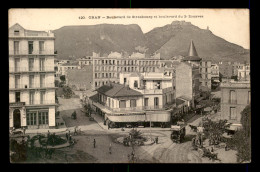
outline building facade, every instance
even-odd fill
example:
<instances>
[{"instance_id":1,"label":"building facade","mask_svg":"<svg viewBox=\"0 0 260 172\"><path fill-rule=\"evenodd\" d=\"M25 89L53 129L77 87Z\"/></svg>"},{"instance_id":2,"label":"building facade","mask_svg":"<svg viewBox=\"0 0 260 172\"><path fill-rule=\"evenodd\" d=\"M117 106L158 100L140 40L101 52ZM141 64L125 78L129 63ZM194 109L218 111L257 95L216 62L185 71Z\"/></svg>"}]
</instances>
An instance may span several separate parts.
<instances>
[{"instance_id":1,"label":"building facade","mask_svg":"<svg viewBox=\"0 0 260 172\"><path fill-rule=\"evenodd\" d=\"M240 112L241 113L245 107L249 104L251 104L251 91L250 82L249 80L247 81L236 81L222 82L221 85L221 118L227 120L231 123L239 124L240 122L241 116Z\"/></svg>"},{"instance_id":2,"label":"building facade","mask_svg":"<svg viewBox=\"0 0 260 172\"><path fill-rule=\"evenodd\" d=\"M55 114L57 105L55 102L55 92L54 77L55 73L54 66L54 34L50 32L26 30L18 24L16 24L9 28L9 124L10 128L20 128L22 127L34 129L39 128L50 128L55 127Z\"/></svg>"},{"instance_id":3,"label":"building facade","mask_svg":"<svg viewBox=\"0 0 260 172\"><path fill-rule=\"evenodd\" d=\"M195 100L200 97L200 76L199 67L189 63L184 63L185 62L182 63L176 67L176 98L184 97L188 102L189 100L189 106L194 107L195 107Z\"/></svg>"},{"instance_id":4,"label":"building facade","mask_svg":"<svg viewBox=\"0 0 260 172\"><path fill-rule=\"evenodd\" d=\"M211 70L212 64L211 66L211 61L207 60L202 60L200 63L200 70L201 78L200 80L201 86L208 88L210 91L211 89L211 74L212 76L211 72L212 74Z\"/></svg>"},{"instance_id":5,"label":"building facade","mask_svg":"<svg viewBox=\"0 0 260 172\"><path fill-rule=\"evenodd\" d=\"M135 53L130 56L125 57L122 53L113 52L106 57L93 56L93 71L94 87L97 88L111 82L109 81L119 83L119 75L120 73L131 72L155 72L157 67L158 69L161 65L161 63L160 56L156 55L149 58L148 58L143 55L139 53Z\"/></svg>"}]
</instances>

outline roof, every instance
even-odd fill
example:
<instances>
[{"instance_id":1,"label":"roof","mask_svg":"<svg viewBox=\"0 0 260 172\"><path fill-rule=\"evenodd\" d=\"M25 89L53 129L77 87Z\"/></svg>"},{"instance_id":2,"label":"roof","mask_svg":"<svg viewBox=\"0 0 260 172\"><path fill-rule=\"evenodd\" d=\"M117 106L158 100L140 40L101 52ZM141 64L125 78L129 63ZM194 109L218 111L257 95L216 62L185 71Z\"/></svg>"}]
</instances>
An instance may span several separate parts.
<instances>
[{"instance_id":1,"label":"roof","mask_svg":"<svg viewBox=\"0 0 260 172\"><path fill-rule=\"evenodd\" d=\"M60 66L79 66L78 62L74 62L70 63L65 63Z\"/></svg>"},{"instance_id":2,"label":"roof","mask_svg":"<svg viewBox=\"0 0 260 172\"><path fill-rule=\"evenodd\" d=\"M189 47L189 49L188 56L184 57L184 59L182 60L187 61L198 61L202 59L198 56L196 49L194 45L193 41L192 39Z\"/></svg>"},{"instance_id":3,"label":"roof","mask_svg":"<svg viewBox=\"0 0 260 172\"><path fill-rule=\"evenodd\" d=\"M192 99L185 96L181 96L177 98L188 101L192 100Z\"/></svg>"},{"instance_id":4,"label":"roof","mask_svg":"<svg viewBox=\"0 0 260 172\"><path fill-rule=\"evenodd\" d=\"M132 89L121 84L113 83L109 83L109 84L99 87L96 91L103 94L107 95L109 97L119 97L136 96L141 96L143 95L139 92Z\"/></svg>"},{"instance_id":5,"label":"roof","mask_svg":"<svg viewBox=\"0 0 260 172\"><path fill-rule=\"evenodd\" d=\"M94 95L89 97L89 99L93 101L94 102L98 102L98 94L96 94Z\"/></svg>"},{"instance_id":6,"label":"roof","mask_svg":"<svg viewBox=\"0 0 260 172\"><path fill-rule=\"evenodd\" d=\"M176 104L177 106L183 104L185 101L181 99L177 98L176 99Z\"/></svg>"}]
</instances>

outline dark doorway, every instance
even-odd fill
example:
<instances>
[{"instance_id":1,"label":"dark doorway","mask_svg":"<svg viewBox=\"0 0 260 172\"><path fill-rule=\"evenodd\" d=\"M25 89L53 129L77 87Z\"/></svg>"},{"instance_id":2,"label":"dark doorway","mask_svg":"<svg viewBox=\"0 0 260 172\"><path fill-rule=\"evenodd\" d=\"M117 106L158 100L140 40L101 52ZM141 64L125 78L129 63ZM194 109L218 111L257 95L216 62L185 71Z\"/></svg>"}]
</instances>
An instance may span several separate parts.
<instances>
[{"instance_id":1,"label":"dark doorway","mask_svg":"<svg viewBox=\"0 0 260 172\"><path fill-rule=\"evenodd\" d=\"M17 128L21 128L21 119L20 116L21 118L20 111L19 109L15 109L13 113L13 125L17 130Z\"/></svg>"}]
</instances>

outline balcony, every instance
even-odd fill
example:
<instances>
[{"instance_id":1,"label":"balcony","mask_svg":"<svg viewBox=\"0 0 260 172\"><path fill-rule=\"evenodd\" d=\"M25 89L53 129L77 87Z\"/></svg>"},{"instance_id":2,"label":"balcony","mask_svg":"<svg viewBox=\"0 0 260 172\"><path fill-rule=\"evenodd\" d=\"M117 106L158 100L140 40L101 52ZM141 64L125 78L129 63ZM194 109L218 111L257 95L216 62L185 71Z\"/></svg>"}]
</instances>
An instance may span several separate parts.
<instances>
[{"instance_id":1,"label":"balcony","mask_svg":"<svg viewBox=\"0 0 260 172\"><path fill-rule=\"evenodd\" d=\"M17 73L24 72L55 72L54 67L55 66L46 66L42 68L36 67L32 68L26 67L10 67L9 69L9 73L14 73L19 72Z\"/></svg>"},{"instance_id":2,"label":"balcony","mask_svg":"<svg viewBox=\"0 0 260 172\"><path fill-rule=\"evenodd\" d=\"M24 89L33 89L48 88L54 88L55 86L54 82L48 83L44 83L40 84L39 82L34 82L36 83L28 84L21 84L9 85L9 90Z\"/></svg>"},{"instance_id":3,"label":"balcony","mask_svg":"<svg viewBox=\"0 0 260 172\"><path fill-rule=\"evenodd\" d=\"M51 100L39 100L29 101L27 105L28 106L32 106L47 105L51 105L56 104L55 101L55 99Z\"/></svg>"},{"instance_id":4,"label":"balcony","mask_svg":"<svg viewBox=\"0 0 260 172\"><path fill-rule=\"evenodd\" d=\"M146 89L142 90L136 90L143 94L163 94L163 89Z\"/></svg>"}]
</instances>

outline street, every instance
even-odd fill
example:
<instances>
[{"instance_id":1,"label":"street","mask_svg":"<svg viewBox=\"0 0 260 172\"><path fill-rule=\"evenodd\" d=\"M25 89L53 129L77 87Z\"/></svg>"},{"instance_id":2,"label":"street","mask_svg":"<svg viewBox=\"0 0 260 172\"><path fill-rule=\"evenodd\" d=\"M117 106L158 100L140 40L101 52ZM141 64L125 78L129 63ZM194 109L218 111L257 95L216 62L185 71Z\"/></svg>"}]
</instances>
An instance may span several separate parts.
<instances>
[{"instance_id":1,"label":"street","mask_svg":"<svg viewBox=\"0 0 260 172\"><path fill-rule=\"evenodd\" d=\"M118 137L127 136L130 129L125 129L125 131L121 131L121 129L107 129L107 126L104 126L102 122L102 118L95 115L94 117L95 121L90 121L81 110L81 104L79 98L67 99L59 98L60 105L59 108L60 114L73 135L73 127L78 126L82 131L80 135L71 136L77 141L73 146L65 148L57 149L53 155L51 160L49 159L36 159L32 162L47 162L58 163L62 162L79 163L129 163L128 156L132 151L132 147L127 147L115 141ZM171 129L153 128L151 130L148 128L137 128L141 130L142 134L154 138L157 136L159 140L158 144L147 145L143 146L134 146L136 156L138 160L137 163L210 163L214 162L205 157L200 157L198 152L192 149L191 139L195 136L195 132L191 131L190 127L187 124L186 129L186 134L184 142L180 144L175 143L170 139ZM222 163L229 162L235 162L235 152L230 151L223 155L223 150L216 150L222 159ZM187 123L197 125L201 120L201 116L196 115L192 117ZM71 119L70 115L75 111L77 112L77 119ZM112 144L112 154L109 154L109 145ZM94 148L93 144L94 138L96 141L96 148ZM65 133L60 133L60 135L65 135ZM228 154L228 158L226 158L226 154Z\"/></svg>"}]
</instances>

